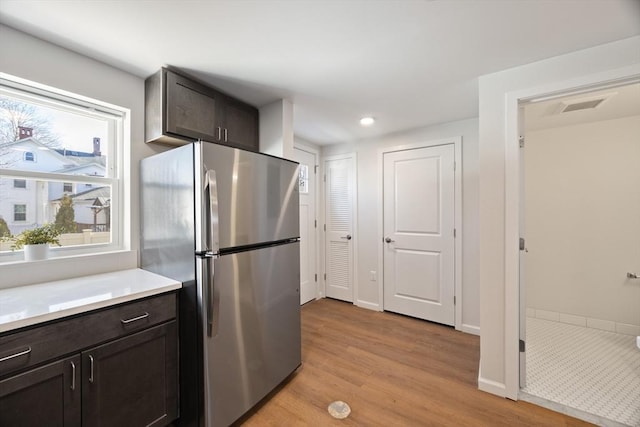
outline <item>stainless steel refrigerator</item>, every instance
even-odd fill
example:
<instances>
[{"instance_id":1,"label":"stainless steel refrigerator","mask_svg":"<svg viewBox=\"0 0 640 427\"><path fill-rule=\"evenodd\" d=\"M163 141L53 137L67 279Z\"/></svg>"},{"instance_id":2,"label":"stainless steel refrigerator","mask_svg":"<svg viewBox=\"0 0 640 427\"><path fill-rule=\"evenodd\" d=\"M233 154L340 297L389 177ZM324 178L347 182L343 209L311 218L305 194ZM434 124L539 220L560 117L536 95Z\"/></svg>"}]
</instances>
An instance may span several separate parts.
<instances>
[{"instance_id":1,"label":"stainless steel refrigerator","mask_svg":"<svg viewBox=\"0 0 640 427\"><path fill-rule=\"evenodd\" d=\"M195 142L141 160L141 268L181 281L183 286L179 294L180 392L180 425L215 427L230 425L244 414L292 373L301 363L300 309L299 302L299 204L297 162L205 142Z\"/></svg>"}]
</instances>

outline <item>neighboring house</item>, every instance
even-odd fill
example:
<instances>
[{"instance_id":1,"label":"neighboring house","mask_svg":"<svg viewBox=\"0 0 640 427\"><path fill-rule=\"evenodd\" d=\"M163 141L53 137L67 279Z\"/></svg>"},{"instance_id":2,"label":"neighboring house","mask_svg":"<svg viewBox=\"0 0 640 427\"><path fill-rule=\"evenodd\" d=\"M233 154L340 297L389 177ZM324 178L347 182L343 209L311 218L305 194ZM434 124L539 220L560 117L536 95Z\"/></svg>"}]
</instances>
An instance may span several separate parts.
<instances>
[{"instance_id":1,"label":"neighboring house","mask_svg":"<svg viewBox=\"0 0 640 427\"><path fill-rule=\"evenodd\" d=\"M47 181L39 181L31 179L0 178L0 215L6 222L12 234L17 234L24 230L48 222L55 222L55 211L51 209L51 203L41 203L61 198L64 193L72 195L85 192L94 189L90 184L83 184ZM28 171L63 173L73 175L104 176L105 172L104 158L94 148L94 153L89 153L50 148L33 137L27 137L14 142L0 145L0 167L8 167L19 170Z\"/></svg>"},{"instance_id":2,"label":"neighboring house","mask_svg":"<svg viewBox=\"0 0 640 427\"><path fill-rule=\"evenodd\" d=\"M73 202L75 221L78 227L78 232L89 228L93 231L110 231L110 213L111 193L109 187L99 187L97 188L91 188L85 191L71 195ZM50 201L48 208L54 218L60 207L61 197Z\"/></svg>"}]
</instances>

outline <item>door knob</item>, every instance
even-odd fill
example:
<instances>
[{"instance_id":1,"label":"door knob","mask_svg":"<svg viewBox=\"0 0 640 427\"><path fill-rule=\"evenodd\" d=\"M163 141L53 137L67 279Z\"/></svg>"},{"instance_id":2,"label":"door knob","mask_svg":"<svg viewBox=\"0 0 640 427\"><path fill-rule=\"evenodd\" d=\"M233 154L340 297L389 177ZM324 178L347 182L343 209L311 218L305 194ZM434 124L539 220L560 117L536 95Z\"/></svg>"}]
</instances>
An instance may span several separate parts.
<instances>
[{"instance_id":1,"label":"door knob","mask_svg":"<svg viewBox=\"0 0 640 427\"><path fill-rule=\"evenodd\" d=\"M396 241L391 239L392 238L386 237L384 241L387 243L392 243Z\"/></svg>"},{"instance_id":2,"label":"door knob","mask_svg":"<svg viewBox=\"0 0 640 427\"><path fill-rule=\"evenodd\" d=\"M341 236L340 238L342 239L351 240L352 238L353 237L349 234L345 236Z\"/></svg>"},{"instance_id":3,"label":"door knob","mask_svg":"<svg viewBox=\"0 0 640 427\"><path fill-rule=\"evenodd\" d=\"M627 278L632 279L639 279L640 277L640 276L639 276L635 273L628 272L627 274Z\"/></svg>"}]
</instances>

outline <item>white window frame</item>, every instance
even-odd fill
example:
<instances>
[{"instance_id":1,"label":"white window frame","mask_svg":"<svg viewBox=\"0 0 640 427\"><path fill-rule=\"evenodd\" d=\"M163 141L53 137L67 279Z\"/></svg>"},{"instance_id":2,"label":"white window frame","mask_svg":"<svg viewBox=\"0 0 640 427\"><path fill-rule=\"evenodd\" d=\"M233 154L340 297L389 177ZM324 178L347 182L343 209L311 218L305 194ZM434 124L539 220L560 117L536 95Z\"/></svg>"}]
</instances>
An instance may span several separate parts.
<instances>
[{"instance_id":1,"label":"white window frame","mask_svg":"<svg viewBox=\"0 0 640 427\"><path fill-rule=\"evenodd\" d=\"M77 184L90 184L94 187L109 185L111 189L111 242L64 247L51 247L50 258L84 256L126 250L124 232L128 225L129 218L125 218L124 198L125 190L124 156L125 138L125 125L128 119L128 110L118 108L110 104L50 88L45 88L36 83L30 84L21 79L2 74L0 78L0 94L23 100L32 104L57 108L66 111L95 118L103 118L109 121L107 144L108 159L104 178L85 175L72 175L57 173L6 169L0 169L1 178L36 180ZM0 252L0 265L23 260L22 250L12 252Z\"/></svg>"}]
</instances>

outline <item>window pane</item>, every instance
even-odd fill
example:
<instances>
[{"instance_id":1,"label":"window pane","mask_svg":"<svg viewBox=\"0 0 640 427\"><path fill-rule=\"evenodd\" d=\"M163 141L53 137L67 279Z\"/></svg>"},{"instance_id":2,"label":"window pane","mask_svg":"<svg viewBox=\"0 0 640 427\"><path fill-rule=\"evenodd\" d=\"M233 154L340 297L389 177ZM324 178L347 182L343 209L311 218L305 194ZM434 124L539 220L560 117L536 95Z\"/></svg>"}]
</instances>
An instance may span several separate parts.
<instances>
[{"instance_id":1,"label":"window pane","mask_svg":"<svg viewBox=\"0 0 640 427\"><path fill-rule=\"evenodd\" d=\"M26 180L22 179L14 179L14 188L20 188L25 189L26 187Z\"/></svg>"},{"instance_id":2,"label":"window pane","mask_svg":"<svg viewBox=\"0 0 640 427\"><path fill-rule=\"evenodd\" d=\"M109 140L110 135L109 130L113 120L103 117L81 114L76 111L67 110L50 102L46 105L30 103L5 95L0 95L0 168L16 170L50 172L78 175L107 176Z\"/></svg>"},{"instance_id":3,"label":"window pane","mask_svg":"<svg viewBox=\"0 0 640 427\"><path fill-rule=\"evenodd\" d=\"M13 188L11 178L0 177L0 187L7 191L0 191L0 218L4 219L11 234L15 236L25 230L41 226L46 223L56 224L61 234L59 238L62 247L111 242L111 186L94 183L90 184L80 182L68 183L56 181L34 180L25 180L28 190ZM11 251L11 241L0 243L0 251ZM64 192L67 185L73 186L73 192Z\"/></svg>"},{"instance_id":4,"label":"window pane","mask_svg":"<svg viewBox=\"0 0 640 427\"><path fill-rule=\"evenodd\" d=\"M26 205L22 204L18 204L14 205L14 221L17 222L22 222L26 220Z\"/></svg>"}]
</instances>

